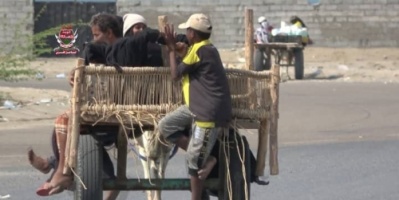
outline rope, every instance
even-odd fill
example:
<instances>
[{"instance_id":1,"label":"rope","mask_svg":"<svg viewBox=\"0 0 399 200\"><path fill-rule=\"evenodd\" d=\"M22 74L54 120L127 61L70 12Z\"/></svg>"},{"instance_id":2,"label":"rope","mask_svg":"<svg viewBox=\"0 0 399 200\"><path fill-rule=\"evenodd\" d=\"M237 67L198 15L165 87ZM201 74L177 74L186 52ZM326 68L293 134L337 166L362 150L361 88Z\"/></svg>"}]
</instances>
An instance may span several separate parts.
<instances>
[{"instance_id":1,"label":"rope","mask_svg":"<svg viewBox=\"0 0 399 200\"><path fill-rule=\"evenodd\" d=\"M129 143L128 145L129 145L131 151L137 155L141 160L146 161L147 161L147 157L143 155L142 155L138 152L134 146L136 146ZM176 154L178 150L178 146L174 145L174 146L171 152L170 153L169 159L173 158Z\"/></svg>"},{"instance_id":2,"label":"rope","mask_svg":"<svg viewBox=\"0 0 399 200\"><path fill-rule=\"evenodd\" d=\"M124 68L122 73L118 72L115 68L103 65L97 66L90 65L84 68L84 76L81 84L79 101L81 105L81 117L87 123L117 123L121 125L127 138L127 130L133 130L137 126L143 131L144 125L150 125L155 127L155 133L150 135L149 142L151 147L155 147L150 150L146 149L149 154L157 152L158 145L169 145L162 138L158 131L156 131L158 122L165 114L170 112L182 105L183 100L182 95L182 88L180 83L170 80L170 68L142 67L128 67ZM276 95L275 86L271 85L271 81L276 75L279 81L279 74L274 74L270 71L262 71L260 72L229 68L225 70L230 88L232 102L232 114L234 119L242 119L255 120L270 119L271 106ZM245 146L241 137L244 150L237 147L238 155L242 165L242 171L245 182L245 190L246 200L249 196L247 186L245 163L246 158L245 151ZM221 140L224 150L226 164L230 163L230 150L229 133ZM228 194L231 200L233 192L230 168L226 168L226 179ZM135 154L132 154L134 158L147 161L149 156L141 155L128 139L128 147ZM178 148L174 145L168 159L171 159L176 153ZM237 146L238 144L238 139L234 138ZM234 123L235 129L239 125ZM241 152L245 152L243 156Z\"/></svg>"}]
</instances>

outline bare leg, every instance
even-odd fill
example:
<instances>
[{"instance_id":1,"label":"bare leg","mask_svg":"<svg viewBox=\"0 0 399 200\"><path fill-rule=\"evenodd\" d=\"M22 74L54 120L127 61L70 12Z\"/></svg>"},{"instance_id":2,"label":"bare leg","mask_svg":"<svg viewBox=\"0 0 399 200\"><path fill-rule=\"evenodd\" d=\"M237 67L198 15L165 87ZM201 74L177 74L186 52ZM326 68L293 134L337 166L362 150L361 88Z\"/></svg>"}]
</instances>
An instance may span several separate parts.
<instances>
[{"instance_id":1,"label":"bare leg","mask_svg":"<svg viewBox=\"0 0 399 200\"><path fill-rule=\"evenodd\" d=\"M182 136L177 140L176 144L177 146L186 151L187 151L188 146L189 142L189 138L186 136Z\"/></svg>"},{"instance_id":2,"label":"bare leg","mask_svg":"<svg viewBox=\"0 0 399 200\"><path fill-rule=\"evenodd\" d=\"M197 176L190 176L191 190L191 200L201 200L202 196L203 188L203 180L202 180Z\"/></svg>"},{"instance_id":3,"label":"bare leg","mask_svg":"<svg viewBox=\"0 0 399 200\"><path fill-rule=\"evenodd\" d=\"M34 149L30 149L28 152L28 158L31 165L36 169L45 174L49 173L51 169L51 168L47 160L41 157L36 155L33 150Z\"/></svg>"},{"instance_id":4,"label":"bare leg","mask_svg":"<svg viewBox=\"0 0 399 200\"><path fill-rule=\"evenodd\" d=\"M204 180L208 177L209 173L210 173L217 162L217 159L215 157L211 156L209 156L204 165L203 168L198 171L198 175L199 179Z\"/></svg>"},{"instance_id":5,"label":"bare leg","mask_svg":"<svg viewBox=\"0 0 399 200\"><path fill-rule=\"evenodd\" d=\"M52 189L49 194L51 194L50 195L59 193L63 191L63 189L68 187L72 182L72 176L66 175L63 174L63 169L65 161L65 151L67 135L68 123L69 119L67 114L65 113L57 117L56 122L56 135L57 143L59 151L59 163L55 173L53 177L50 182L50 186Z\"/></svg>"}]
</instances>

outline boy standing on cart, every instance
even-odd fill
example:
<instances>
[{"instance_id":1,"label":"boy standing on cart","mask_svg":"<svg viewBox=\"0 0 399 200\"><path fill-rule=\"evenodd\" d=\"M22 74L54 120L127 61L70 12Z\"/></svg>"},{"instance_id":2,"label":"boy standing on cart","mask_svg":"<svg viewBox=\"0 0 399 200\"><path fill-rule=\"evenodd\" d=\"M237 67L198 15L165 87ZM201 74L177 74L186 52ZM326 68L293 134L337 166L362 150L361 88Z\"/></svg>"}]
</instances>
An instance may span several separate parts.
<instances>
[{"instance_id":1,"label":"boy standing on cart","mask_svg":"<svg viewBox=\"0 0 399 200\"><path fill-rule=\"evenodd\" d=\"M194 14L184 23L179 25L179 29L186 29L186 35L190 45L188 51L179 65L177 65L175 60L176 54L176 45L173 26L166 25L165 30L165 40L169 50L171 73L173 80L182 80L184 100L185 104L174 111L166 115L159 123L159 130L166 140L176 144L187 151L187 156L188 170L190 177L192 200L200 200L202 195L203 185L204 181L217 161L215 157L209 155L220 133L228 128L232 113L230 92L227 77L223 67L221 59L217 49L213 46L209 40L212 30L212 25L210 19L205 14ZM192 132L190 138L181 133L192 125Z\"/></svg>"}]
</instances>

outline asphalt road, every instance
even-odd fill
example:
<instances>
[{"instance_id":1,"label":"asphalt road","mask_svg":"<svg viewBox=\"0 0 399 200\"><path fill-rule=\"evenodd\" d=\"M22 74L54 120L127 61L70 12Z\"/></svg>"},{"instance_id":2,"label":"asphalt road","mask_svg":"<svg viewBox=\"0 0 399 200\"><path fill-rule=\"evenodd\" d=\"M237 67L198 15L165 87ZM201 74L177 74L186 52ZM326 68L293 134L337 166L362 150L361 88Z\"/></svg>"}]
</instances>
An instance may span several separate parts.
<instances>
[{"instance_id":1,"label":"asphalt road","mask_svg":"<svg viewBox=\"0 0 399 200\"><path fill-rule=\"evenodd\" d=\"M280 88L279 153L280 175L270 177L270 186L251 185L251 199L258 200L268 199L275 200L365 200L399 200L399 122L399 84L365 83L347 83L306 81L283 83ZM32 169L27 163L25 152L28 147L32 145L41 154L50 154L49 137L51 127L51 123L47 126L26 129L0 130L0 195L10 194L12 199L22 200L35 199L42 199L35 195L34 191L47 177ZM167 170L167 177L187 177L184 162L184 153L179 152L175 158L171 160ZM53 82L44 81L39 84L28 84L34 87L57 89L69 89L65 82L54 78ZM189 192L167 191L163 193L163 199L189 199ZM137 177L136 174L142 174L141 166L136 160L131 158L128 163L130 167L128 173L130 177ZM122 193L121 199L145 199L145 194L140 191ZM251 146L256 153L256 131L248 130L243 133L248 137ZM72 193L66 193L45 199L72 199ZM21 81L18 86L24 86Z\"/></svg>"}]
</instances>

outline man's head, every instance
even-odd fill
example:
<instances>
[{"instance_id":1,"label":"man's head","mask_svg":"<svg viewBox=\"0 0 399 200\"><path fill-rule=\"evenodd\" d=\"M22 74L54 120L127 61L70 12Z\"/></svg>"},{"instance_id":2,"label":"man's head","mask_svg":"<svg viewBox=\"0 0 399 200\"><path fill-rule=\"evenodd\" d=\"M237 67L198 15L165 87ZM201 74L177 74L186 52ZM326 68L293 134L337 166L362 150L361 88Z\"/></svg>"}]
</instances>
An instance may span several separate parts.
<instances>
[{"instance_id":1,"label":"man's head","mask_svg":"<svg viewBox=\"0 0 399 200\"><path fill-rule=\"evenodd\" d=\"M121 20L119 16L117 16L105 13L100 13L93 16L92 17L90 24L93 36L94 43L95 42L101 42L109 44L111 44L118 38L122 37L122 29Z\"/></svg>"},{"instance_id":2,"label":"man's head","mask_svg":"<svg viewBox=\"0 0 399 200\"><path fill-rule=\"evenodd\" d=\"M204 14L200 13L196 13L196 14L191 15L187 21L186 22L179 25L178 28L182 29L186 29L186 35L188 40L190 44L194 44L194 43L209 39L211 35L212 29L212 25L210 20L209 17Z\"/></svg>"},{"instance_id":3,"label":"man's head","mask_svg":"<svg viewBox=\"0 0 399 200\"><path fill-rule=\"evenodd\" d=\"M258 23L261 24L263 22L267 22L267 18L263 16L260 16L258 19Z\"/></svg>"},{"instance_id":4,"label":"man's head","mask_svg":"<svg viewBox=\"0 0 399 200\"><path fill-rule=\"evenodd\" d=\"M298 16L291 16L290 19L290 23L293 24L294 24L300 20Z\"/></svg>"},{"instance_id":5,"label":"man's head","mask_svg":"<svg viewBox=\"0 0 399 200\"><path fill-rule=\"evenodd\" d=\"M258 18L258 22L263 29L268 29L269 28L269 24L266 17L262 16Z\"/></svg>"},{"instance_id":6,"label":"man's head","mask_svg":"<svg viewBox=\"0 0 399 200\"><path fill-rule=\"evenodd\" d=\"M125 14L123 18L123 34L124 36L133 35L141 31L147 27L145 18L142 16L138 14L131 13L129 14Z\"/></svg>"}]
</instances>

